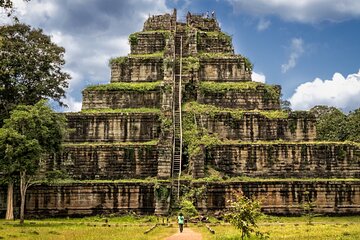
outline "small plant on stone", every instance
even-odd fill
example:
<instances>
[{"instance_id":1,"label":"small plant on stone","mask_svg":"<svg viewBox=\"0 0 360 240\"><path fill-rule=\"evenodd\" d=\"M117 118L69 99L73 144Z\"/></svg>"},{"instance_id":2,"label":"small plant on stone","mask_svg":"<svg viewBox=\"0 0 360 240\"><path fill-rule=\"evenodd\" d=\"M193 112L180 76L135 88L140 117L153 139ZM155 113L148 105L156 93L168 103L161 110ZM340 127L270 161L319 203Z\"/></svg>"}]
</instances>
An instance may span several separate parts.
<instances>
[{"instance_id":1,"label":"small plant on stone","mask_svg":"<svg viewBox=\"0 0 360 240\"><path fill-rule=\"evenodd\" d=\"M313 202L308 191L306 191L304 192L305 198L305 202L302 204L303 214L307 219L307 224L309 225L313 225L313 220L315 216L316 216L314 212L314 208L316 207L315 203Z\"/></svg>"}]
</instances>

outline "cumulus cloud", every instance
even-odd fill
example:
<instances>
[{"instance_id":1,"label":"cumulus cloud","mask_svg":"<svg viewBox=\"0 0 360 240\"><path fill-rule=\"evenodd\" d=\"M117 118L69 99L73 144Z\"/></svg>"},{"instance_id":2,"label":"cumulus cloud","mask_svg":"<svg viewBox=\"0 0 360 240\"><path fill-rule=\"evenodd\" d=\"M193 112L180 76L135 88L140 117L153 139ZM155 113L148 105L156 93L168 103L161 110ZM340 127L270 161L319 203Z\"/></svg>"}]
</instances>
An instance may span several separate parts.
<instances>
[{"instance_id":1,"label":"cumulus cloud","mask_svg":"<svg viewBox=\"0 0 360 240\"><path fill-rule=\"evenodd\" d=\"M257 73L253 71L252 74L252 81L258 82L265 83L266 79L266 76L262 73Z\"/></svg>"},{"instance_id":2,"label":"cumulus cloud","mask_svg":"<svg viewBox=\"0 0 360 240\"><path fill-rule=\"evenodd\" d=\"M235 12L245 12L250 13L256 16L263 16L274 15L288 21L293 21L305 23L315 23L323 21L342 21L347 19L360 17L360 1L356 0L345 0L341 1L337 0L299 0L295 1L283 0L227 0L232 6Z\"/></svg>"},{"instance_id":3,"label":"cumulus cloud","mask_svg":"<svg viewBox=\"0 0 360 240\"><path fill-rule=\"evenodd\" d=\"M288 99L291 103L292 109L301 110L305 110L310 108L316 105L323 105L334 106L343 110L344 111L348 111L356 109L360 107L360 69L358 73L351 74L346 77L339 73L335 73L331 80L322 80L319 78L314 79L313 81L304 83L300 85L296 88L295 93Z\"/></svg>"},{"instance_id":4,"label":"cumulus cloud","mask_svg":"<svg viewBox=\"0 0 360 240\"><path fill-rule=\"evenodd\" d=\"M71 74L72 78L65 102L69 105L69 110L78 110L81 106L81 91L87 85L98 83L105 83L109 82L110 76L110 70L108 66L108 60L112 57L123 56L128 54L130 50L128 39L129 34L142 30L143 23L149 15L161 14L173 11L166 7L166 0L146 0L130 1L104 0L100 1L96 0L69 0L55 1L33 0L26 3L22 0L14 0L15 5L19 19L29 25L42 28L47 35L51 35L54 42L66 49L65 58L66 61L65 70Z\"/></svg>"},{"instance_id":5,"label":"cumulus cloud","mask_svg":"<svg viewBox=\"0 0 360 240\"><path fill-rule=\"evenodd\" d=\"M64 99L64 103L69 107L65 108L64 107L64 112L77 112L81 110L82 106L82 102L74 99L73 97L69 96L68 98Z\"/></svg>"},{"instance_id":6,"label":"cumulus cloud","mask_svg":"<svg viewBox=\"0 0 360 240\"><path fill-rule=\"evenodd\" d=\"M257 28L258 31L262 31L268 29L271 24L272 23L268 20L261 18L258 23Z\"/></svg>"},{"instance_id":7,"label":"cumulus cloud","mask_svg":"<svg viewBox=\"0 0 360 240\"><path fill-rule=\"evenodd\" d=\"M289 70L295 67L297 63L298 58L303 54L304 50L303 44L303 40L300 38L293 38L291 41L290 50L291 52L288 59L287 63L282 64L281 67L282 73L286 73Z\"/></svg>"}]
</instances>

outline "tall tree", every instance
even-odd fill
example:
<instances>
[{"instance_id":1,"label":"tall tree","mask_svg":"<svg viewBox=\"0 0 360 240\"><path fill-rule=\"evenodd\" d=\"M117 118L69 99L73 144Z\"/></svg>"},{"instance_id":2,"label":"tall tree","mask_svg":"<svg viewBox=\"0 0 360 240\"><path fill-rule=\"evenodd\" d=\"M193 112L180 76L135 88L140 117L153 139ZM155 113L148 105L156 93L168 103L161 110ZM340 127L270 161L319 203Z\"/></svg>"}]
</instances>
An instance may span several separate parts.
<instances>
[{"instance_id":1,"label":"tall tree","mask_svg":"<svg viewBox=\"0 0 360 240\"><path fill-rule=\"evenodd\" d=\"M341 141L346 140L346 125L347 123L346 119L346 115L340 110L334 107L322 106L316 106L309 110L316 116L317 120L317 139L327 141Z\"/></svg>"},{"instance_id":2,"label":"tall tree","mask_svg":"<svg viewBox=\"0 0 360 240\"><path fill-rule=\"evenodd\" d=\"M20 105L11 112L10 118L6 119L2 131L13 133L6 136L21 135L27 142L20 145L15 143L13 144L8 140L0 146L0 155L6 155L7 150L9 147L21 153L28 151L29 155L28 157L24 157L20 154L9 157L3 160L3 164L8 164L9 168L8 174L18 173L20 180L20 194L21 198L20 219L20 223L24 223L25 198L27 189L31 183L34 176L39 168L40 161L46 159L48 155L59 152L61 148L61 144L66 132L66 120L64 116L56 113L47 105L45 101L41 101L33 106L29 105ZM29 147L22 151L21 151L23 147ZM40 147L36 147L35 143Z\"/></svg>"},{"instance_id":3,"label":"tall tree","mask_svg":"<svg viewBox=\"0 0 360 240\"><path fill-rule=\"evenodd\" d=\"M356 142L360 142L360 108L355 110L354 111L349 113L347 117L347 121L346 130L347 136L346 140L354 141Z\"/></svg>"},{"instance_id":4,"label":"tall tree","mask_svg":"<svg viewBox=\"0 0 360 240\"><path fill-rule=\"evenodd\" d=\"M41 29L32 29L30 26L23 24L0 26L0 122L0 127L2 121L9 116L10 111L19 104L32 105L43 99L52 99L63 105L61 100L65 95L65 89L67 88L70 75L61 69L65 63L64 58L64 48L58 46L52 42L49 36L45 35Z\"/></svg>"},{"instance_id":5,"label":"tall tree","mask_svg":"<svg viewBox=\"0 0 360 240\"><path fill-rule=\"evenodd\" d=\"M32 175L36 170L40 157L41 149L39 144L36 139L27 140L26 136L20 134L16 131L12 129L4 128L0 128L0 164L7 179L8 184L7 207L6 219L13 219L13 175L17 174L24 175L25 172L28 175ZM25 205L25 198L23 198L24 191L21 191L21 210ZM21 180L21 188L24 189L23 184L24 186L25 182ZM21 212L22 216L24 214L23 210Z\"/></svg>"}]
</instances>

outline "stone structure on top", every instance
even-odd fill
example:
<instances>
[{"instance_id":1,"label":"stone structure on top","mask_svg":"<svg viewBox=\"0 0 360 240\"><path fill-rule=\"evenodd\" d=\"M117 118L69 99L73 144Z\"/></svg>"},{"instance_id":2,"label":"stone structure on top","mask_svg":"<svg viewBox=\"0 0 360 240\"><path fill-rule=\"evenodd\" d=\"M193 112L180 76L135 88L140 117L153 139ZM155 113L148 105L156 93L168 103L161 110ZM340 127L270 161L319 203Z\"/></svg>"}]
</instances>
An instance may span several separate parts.
<instances>
[{"instance_id":1,"label":"stone structure on top","mask_svg":"<svg viewBox=\"0 0 360 240\"><path fill-rule=\"evenodd\" d=\"M265 182L259 181L225 183L221 179L212 183L184 183L189 186L198 187L205 184L204 198L195 203L200 210L218 210L226 207L232 191L241 190L246 194L258 196L268 196L264 206L265 211L279 214L298 213L306 191L310 193L311 200L319 202L318 212L360 213L360 183L337 181L336 178L360 178L360 151L358 145L341 143L316 143L316 120L309 112L288 112L280 109L280 87L251 81L252 64L246 57L235 53L230 36L222 32L216 19L188 13L185 22L177 22L176 9L173 13L149 17L144 24L143 30L129 35L130 55L110 60L111 76L109 84L86 87L83 91L82 112L66 114L71 131L66 141L63 154L49 159L44 168L45 171L62 170L75 180L124 180L120 183L77 183L60 186L37 186L30 190L27 207L29 213L51 215L113 213L131 210L143 213L165 213L169 208L169 199L174 193L156 198L159 185L150 182L138 184L132 180L127 183L125 179L136 179L155 178L167 180L163 184L168 191L175 190L171 179L177 179L180 173L195 178L212 177L211 173L216 172L225 178L234 177L252 177L270 179ZM315 178L332 178L335 180L314 183L309 180ZM285 178L298 178L298 183Z\"/></svg>"}]
</instances>

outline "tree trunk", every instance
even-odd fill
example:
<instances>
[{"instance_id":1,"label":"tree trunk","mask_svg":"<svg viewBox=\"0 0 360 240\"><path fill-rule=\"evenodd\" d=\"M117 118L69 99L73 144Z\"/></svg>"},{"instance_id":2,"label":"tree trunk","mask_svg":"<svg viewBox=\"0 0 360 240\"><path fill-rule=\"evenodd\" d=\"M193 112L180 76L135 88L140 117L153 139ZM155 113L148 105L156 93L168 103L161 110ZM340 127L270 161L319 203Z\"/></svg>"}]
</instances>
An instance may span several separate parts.
<instances>
[{"instance_id":1,"label":"tree trunk","mask_svg":"<svg viewBox=\"0 0 360 240\"><path fill-rule=\"evenodd\" d=\"M13 208L13 191L14 183L11 181L10 180L8 184L7 195L7 208L6 215L5 219L8 220L12 220L14 219Z\"/></svg>"},{"instance_id":2,"label":"tree trunk","mask_svg":"<svg viewBox=\"0 0 360 240\"><path fill-rule=\"evenodd\" d=\"M20 224L22 224L24 223L25 201L26 193L28 185L27 181L26 180L26 172L24 171L22 172L20 172L20 193L21 197L20 214Z\"/></svg>"}]
</instances>

